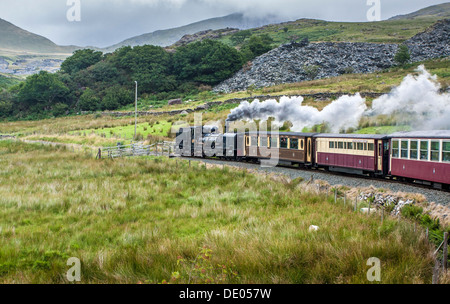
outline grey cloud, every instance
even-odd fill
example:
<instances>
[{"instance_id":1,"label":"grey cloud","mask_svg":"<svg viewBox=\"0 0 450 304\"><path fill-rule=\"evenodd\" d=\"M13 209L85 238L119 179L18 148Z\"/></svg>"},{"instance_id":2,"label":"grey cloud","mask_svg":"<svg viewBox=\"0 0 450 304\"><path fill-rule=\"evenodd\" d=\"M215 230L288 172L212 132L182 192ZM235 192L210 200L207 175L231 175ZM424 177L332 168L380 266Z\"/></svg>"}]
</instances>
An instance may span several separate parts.
<instances>
[{"instance_id":1,"label":"grey cloud","mask_svg":"<svg viewBox=\"0 0 450 304\"><path fill-rule=\"evenodd\" d=\"M0 17L9 21L27 30L44 36L59 44L65 45L72 44L81 45L108 46L134 36L162 29L175 27L210 18L222 16L232 13L241 12L250 17L261 17L267 15L276 16L280 20L294 20L302 18L315 18L336 21L366 21L366 13L369 8L366 4L367 0L317 0L313 1L299 0L143 0L81 0L81 22L67 22L66 15L68 8L66 0L1 0L0 5ZM440 0L381 0L382 10L382 18L386 19L395 15L408 13L430 5L447 2Z\"/></svg>"}]
</instances>

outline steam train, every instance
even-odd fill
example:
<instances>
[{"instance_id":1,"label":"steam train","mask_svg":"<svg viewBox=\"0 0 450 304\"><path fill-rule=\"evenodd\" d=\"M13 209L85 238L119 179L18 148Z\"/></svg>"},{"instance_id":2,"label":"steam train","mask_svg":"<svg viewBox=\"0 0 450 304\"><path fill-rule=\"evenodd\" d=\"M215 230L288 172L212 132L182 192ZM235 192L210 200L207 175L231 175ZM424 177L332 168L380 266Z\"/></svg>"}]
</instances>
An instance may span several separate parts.
<instances>
[{"instance_id":1,"label":"steam train","mask_svg":"<svg viewBox=\"0 0 450 304\"><path fill-rule=\"evenodd\" d=\"M177 132L176 149L179 155L194 157L212 157L236 161L265 162L274 161L278 164L298 165L303 167L400 180L428 185L440 189L450 189L450 130L430 131L399 132L388 135L307 133L283 132L268 132L220 133L217 127L211 126L182 128Z\"/></svg>"}]
</instances>

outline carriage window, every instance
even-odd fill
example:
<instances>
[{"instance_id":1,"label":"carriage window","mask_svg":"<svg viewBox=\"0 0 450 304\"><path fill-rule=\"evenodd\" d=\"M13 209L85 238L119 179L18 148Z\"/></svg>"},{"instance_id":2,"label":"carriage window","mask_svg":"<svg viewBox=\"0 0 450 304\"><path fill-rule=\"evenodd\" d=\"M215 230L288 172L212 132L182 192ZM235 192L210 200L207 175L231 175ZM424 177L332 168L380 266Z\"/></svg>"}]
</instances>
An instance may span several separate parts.
<instances>
[{"instance_id":1,"label":"carriage window","mask_svg":"<svg viewBox=\"0 0 450 304\"><path fill-rule=\"evenodd\" d=\"M250 146L250 137L247 136L246 139L246 146Z\"/></svg>"},{"instance_id":2,"label":"carriage window","mask_svg":"<svg viewBox=\"0 0 450 304\"><path fill-rule=\"evenodd\" d=\"M334 142L330 141L329 143L329 147L330 149L334 149L335 147Z\"/></svg>"},{"instance_id":3,"label":"carriage window","mask_svg":"<svg viewBox=\"0 0 450 304\"><path fill-rule=\"evenodd\" d=\"M298 143L299 145L298 141L300 140L291 138L290 141L290 149L294 150L298 150Z\"/></svg>"},{"instance_id":4,"label":"carriage window","mask_svg":"<svg viewBox=\"0 0 450 304\"><path fill-rule=\"evenodd\" d=\"M364 147L363 143L357 143L357 149L359 150L363 150L364 148Z\"/></svg>"},{"instance_id":5,"label":"carriage window","mask_svg":"<svg viewBox=\"0 0 450 304\"><path fill-rule=\"evenodd\" d=\"M431 141L431 161L439 161L439 157L440 143L439 141Z\"/></svg>"},{"instance_id":6,"label":"carriage window","mask_svg":"<svg viewBox=\"0 0 450 304\"><path fill-rule=\"evenodd\" d=\"M367 150L367 143L364 143L364 150Z\"/></svg>"},{"instance_id":7,"label":"carriage window","mask_svg":"<svg viewBox=\"0 0 450 304\"><path fill-rule=\"evenodd\" d=\"M343 149L343 142L338 142L338 149Z\"/></svg>"},{"instance_id":8,"label":"carriage window","mask_svg":"<svg viewBox=\"0 0 450 304\"><path fill-rule=\"evenodd\" d=\"M421 141L420 144L420 159L423 160L428 160L428 141Z\"/></svg>"},{"instance_id":9,"label":"carriage window","mask_svg":"<svg viewBox=\"0 0 450 304\"><path fill-rule=\"evenodd\" d=\"M369 143L368 146L368 150L370 151L374 151L374 143Z\"/></svg>"},{"instance_id":10,"label":"carriage window","mask_svg":"<svg viewBox=\"0 0 450 304\"><path fill-rule=\"evenodd\" d=\"M263 147L268 147L268 138L266 137L260 137L260 146Z\"/></svg>"},{"instance_id":11,"label":"carriage window","mask_svg":"<svg viewBox=\"0 0 450 304\"><path fill-rule=\"evenodd\" d=\"M270 140L270 147L278 148L278 138L276 137L270 137L269 142Z\"/></svg>"},{"instance_id":12,"label":"carriage window","mask_svg":"<svg viewBox=\"0 0 450 304\"><path fill-rule=\"evenodd\" d=\"M399 141L397 140L393 140L392 143L392 157L397 158L399 157Z\"/></svg>"},{"instance_id":13,"label":"carriage window","mask_svg":"<svg viewBox=\"0 0 450 304\"><path fill-rule=\"evenodd\" d=\"M406 159L408 158L408 154L409 144L407 140L402 140L401 143L401 158L405 158Z\"/></svg>"},{"instance_id":14,"label":"carriage window","mask_svg":"<svg viewBox=\"0 0 450 304\"><path fill-rule=\"evenodd\" d=\"M258 146L258 137L251 137L251 146Z\"/></svg>"},{"instance_id":15,"label":"carriage window","mask_svg":"<svg viewBox=\"0 0 450 304\"><path fill-rule=\"evenodd\" d=\"M442 160L444 162L450 162L450 142L443 142Z\"/></svg>"},{"instance_id":16,"label":"carriage window","mask_svg":"<svg viewBox=\"0 0 450 304\"><path fill-rule=\"evenodd\" d=\"M281 138L280 139L280 148L282 148L287 149L288 145L288 138L283 137Z\"/></svg>"},{"instance_id":17,"label":"carriage window","mask_svg":"<svg viewBox=\"0 0 450 304\"><path fill-rule=\"evenodd\" d=\"M350 149L355 149L353 147L353 143L351 142L350 141L347 145L347 148Z\"/></svg>"},{"instance_id":18,"label":"carriage window","mask_svg":"<svg viewBox=\"0 0 450 304\"><path fill-rule=\"evenodd\" d=\"M300 143L301 144L300 149L303 150L304 150L304 140L301 140Z\"/></svg>"},{"instance_id":19,"label":"carriage window","mask_svg":"<svg viewBox=\"0 0 450 304\"><path fill-rule=\"evenodd\" d=\"M418 157L418 141L416 140L411 140L410 143L410 159L417 159Z\"/></svg>"}]
</instances>

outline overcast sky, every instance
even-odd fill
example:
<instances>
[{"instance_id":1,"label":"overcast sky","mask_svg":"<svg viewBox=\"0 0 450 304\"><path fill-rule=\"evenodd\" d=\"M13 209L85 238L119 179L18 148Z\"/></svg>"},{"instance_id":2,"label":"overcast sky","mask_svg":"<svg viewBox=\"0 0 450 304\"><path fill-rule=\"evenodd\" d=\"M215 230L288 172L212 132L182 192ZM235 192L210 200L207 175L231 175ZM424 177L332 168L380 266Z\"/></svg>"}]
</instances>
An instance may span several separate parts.
<instances>
[{"instance_id":1,"label":"overcast sky","mask_svg":"<svg viewBox=\"0 0 450 304\"><path fill-rule=\"evenodd\" d=\"M272 14L286 21L304 18L314 18L332 21L367 21L366 17L369 7L366 0L231 0L81 0L81 21L69 22L66 17L69 7L67 3L73 0L0 0L0 17L24 29L46 37L58 44L63 45L95 46L102 47L112 45L130 37L157 30L171 28L214 17L218 17L241 11L248 16L261 16ZM448 2L436 0L381 0L381 19L387 19L395 15L409 13L428 6Z\"/></svg>"}]
</instances>

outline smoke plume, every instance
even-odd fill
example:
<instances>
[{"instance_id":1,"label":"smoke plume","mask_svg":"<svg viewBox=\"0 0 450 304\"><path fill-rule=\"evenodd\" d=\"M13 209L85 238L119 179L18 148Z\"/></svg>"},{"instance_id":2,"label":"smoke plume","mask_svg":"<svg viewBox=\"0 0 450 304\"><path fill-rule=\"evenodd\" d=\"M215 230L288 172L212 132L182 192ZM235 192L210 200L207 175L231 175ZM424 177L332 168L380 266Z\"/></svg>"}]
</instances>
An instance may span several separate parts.
<instances>
[{"instance_id":1,"label":"smoke plume","mask_svg":"<svg viewBox=\"0 0 450 304\"><path fill-rule=\"evenodd\" d=\"M282 123L289 120L293 125L291 131L301 131L303 128L325 123L330 127L332 132L338 132L344 129L357 127L362 117L372 117L380 115L389 115L401 113L407 113L413 129L450 129L450 95L446 93L440 93L440 86L436 77L427 72L424 66L418 66L419 76L410 75L406 76L400 85L390 92L373 101L372 109L367 109L366 100L358 94L353 96L345 95L334 101L321 111L313 107L303 105L303 97L282 97L279 102L273 99L262 102L256 99L251 103L244 101L228 115L228 121L245 120L265 120L271 117L275 118L275 123Z\"/></svg>"},{"instance_id":2,"label":"smoke plume","mask_svg":"<svg viewBox=\"0 0 450 304\"><path fill-rule=\"evenodd\" d=\"M407 115L413 129L429 130L434 129L450 129L450 94L446 93L440 93L441 86L437 81L437 75L432 76L422 65L417 68L418 76L410 75L406 76L400 85L392 90L389 94L384 95L373 101L372 109L365 114L373 116L380 115L389 115L401 113L403 116Z\"/></svg>"}]
</instances>

